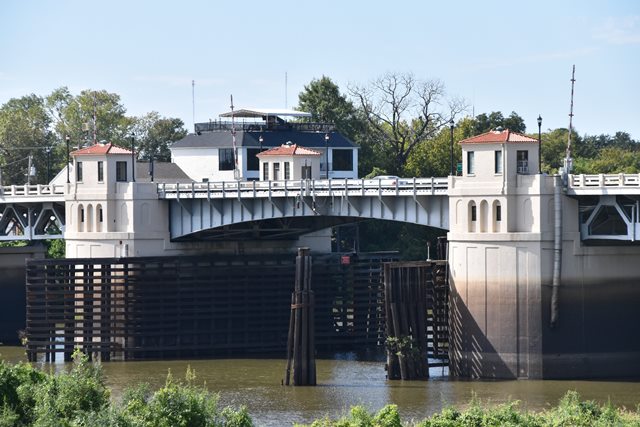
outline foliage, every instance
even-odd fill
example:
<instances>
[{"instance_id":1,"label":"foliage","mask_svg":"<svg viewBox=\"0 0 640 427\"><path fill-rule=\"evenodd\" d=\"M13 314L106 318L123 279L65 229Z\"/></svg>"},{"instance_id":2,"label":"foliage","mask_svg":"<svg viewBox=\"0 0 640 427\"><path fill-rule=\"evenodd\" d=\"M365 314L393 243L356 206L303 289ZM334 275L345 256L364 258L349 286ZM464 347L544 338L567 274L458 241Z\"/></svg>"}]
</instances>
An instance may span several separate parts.
<instances>
[{"instance_id":1,"label":"foliage","mask_svg":"<svg viewBox=\"0 0 640 427\"><path fill-rule=\"evenodd\" d=\"M473 136L484 133L499 127L510 130L514 132L523 133L526 131L526 126L523 118L514 111L507 117L505 118L501 112L495 112L495 111L488 114L484 113L478 115L473 119L474 123L473 128Z\"/></svg>"},{"instance_id":2,"label":"foliage","mask_svg":"<svg viewBox=\"0 0 640 427\"><path fill-rule=\"evenodd\" d=\"M66 250L66 244L64 239L56 239L52 240L46 240L45 243L47 248L46 255L47 258L57 259L61 259L65 258Z\"/></svg>"},{"instance_id":3,"label":"foliage","mask_svg":"<svg viewBox=\"0 0 640 427\"><path fill-rule=\"evenodd\" d=\"M175 142L185 137L187 132L181 119L162 117L155 111L135 119L134 131L136 139L135 144L139 159L169 162L171 158L170 146Z\"/></svg>"},{"instance_id":4,"label":"foliage","mask_svg":"<svg viewBox=\"0 0 640 427\"><path fill-rule=\"evenodd\" d=\"M422 81L417 79L410 73L388 73L365 86L354 86L349 89L355 99L373 133L379 151L389 152L391 162L386 168L391 174L401 174L408 158L414 149L436 134L461 112L466 108L461 100L450 100L445 111L440 110L439 105L444 102L445 91L443 83L437 80Z\"/></svg>"},{"instance_id":5,"label":"foliage","mask_svg":"<svg viewBox=\"0 0 640 427\"><path fill-rule=\"evenodd\" d=\"M378 220L370 220L359 223L360 231L360 250L364 252L388 251L392 250L399 251L403 260L410 260L425 259L429 256L433 259L437 258L435 251L437 238L447 233L444 230L412 224L392 221ZM430 254L428 254L427 247L430 243ZM388 236L394 236L392 239Z\"/></svg>"}]
</instances>

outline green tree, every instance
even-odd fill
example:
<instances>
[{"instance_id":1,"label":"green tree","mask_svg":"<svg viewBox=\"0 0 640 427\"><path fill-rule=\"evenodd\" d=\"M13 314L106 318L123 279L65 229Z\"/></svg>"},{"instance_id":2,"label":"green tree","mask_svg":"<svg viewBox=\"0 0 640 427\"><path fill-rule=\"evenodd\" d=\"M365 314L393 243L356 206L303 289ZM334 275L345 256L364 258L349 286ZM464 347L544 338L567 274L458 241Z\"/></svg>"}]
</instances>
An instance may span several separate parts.
<instances>
[{"instance_id":1,"label":"green tree","mask_svg":"<svg viewBox=\"0 0 640 427\"><path fill-rule=\"evenodd\" d=\"M411 74L387 73L366 86L353 86L350 91L363 113L371 130L372 138L376 151L388 154L390 163L387 171L392 174L402 174L407 160L414 150L436 134L461 112L466 108L461 100L445 100L445 91L443 83L437 80L420 81ZM443 103L448 104L444 110L438 107Z\"/></svg>"},{"instance_id":2,"label":"green tree","mask_svg":"<svg viewBox=\"0 0 640 427\"><path fill-rule=\"evenodd\" d=\"M181 119L161 117L158 112L154 111L143 116L135 119L135 123L134 130L136 138L136 149L138 153L138 158L146 160L151 160L169 162L171 159L170 145L184 137L188 134Z\"/></svg>"},{"instance_id":3,"label":"green tree","mask_svg":"<svg viewBox=\"0 0 640 427\"><path fill-rule=\"evenodd\" d=\"M568 140L568 130L564 128L559 128L542 134L541 137L542 144L541 149L542 171L546 173L553 174L558 172L559 168L563 165L563 161L566 155L566 151ZM575 153L576 147L580 147L581 143L581 139L575 131L572 134L572 146Z\"/></svg>"},{"instance_id":4,"label":"green tree","mask_svg":"<svg viewBox=\"0 0 640 427\"><path fill-rule=\"evenodd\" d=\"M474 132L472 136L481 134L500 127L510 130L514 132L523 133L526 131L526 126L523 118L514 111L507 117L505 118L501 112L494 111L488 114L484 113L477 115L474 120Z\"/></svg>"},{"instance_id":5,"label":"green tree","mask_svg":"<svg viewBox=\"0 0 640 427\"><path fill-rule=\"evenodd\" d=\"M27 171L30 157L37 176L30 178L31 183L42 183L46 182L47 166L47 148L51 147L55 140L50 128L51 120L46 110L44 99L36 95L32 94L17 98L11 99L0 108L0 160L1 180L4 185L14 184L19 185L27 182Z\"/></svg>"}]
</instances>

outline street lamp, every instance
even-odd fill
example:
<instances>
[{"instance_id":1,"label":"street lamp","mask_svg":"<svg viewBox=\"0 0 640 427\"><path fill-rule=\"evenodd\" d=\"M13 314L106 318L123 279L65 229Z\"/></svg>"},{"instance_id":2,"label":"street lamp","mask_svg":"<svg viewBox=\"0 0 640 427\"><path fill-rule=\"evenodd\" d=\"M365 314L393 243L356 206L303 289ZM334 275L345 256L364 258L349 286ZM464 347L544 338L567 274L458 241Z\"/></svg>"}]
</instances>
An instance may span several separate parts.
<instances>
[{"instance_id":1,"label":"street lamp","mask_svg":"<svg viewBox=\"0 0 640 427\"><path fill-rule=\"evenodd\" d=\"M324 137L325 143L325 159L326 177L327 181L329 178L329 172L328 153L328 146L329 138L330 138L328 133L325 133Z\"/></svg>"},{"instance_id":2,"label":"street lamp","mask_svg":"<svg viewBox=\"0 0 640 427\"><path fill-rule=\"evenodd\" d=\"M132 170L132 182L135 182L135 135L132 131L131 136L131 150Z\"/></svg>"},{"instance_id":3,"label":"street lamp","mask_svg":"<svg viewBox=\"0 0 640 427\"><path fill-rule=\"evenodd\" d=\"M51 179L50 175L51 171L50 158L51 151L51 147L47 147L46 149L47 159L47 184L49 183Z\"/></svg>"},{"instance_id":4,"label":"street lamp","mask_svg":"<svg viewBox=\"0 0 640 427\"><path fill-rule=\"evenodd\" d=\"M542 118L540 114L537 119L538 127L538 139L539 147L538 151L539 151L538 155L539 161L539 174L541 174L542 173L541 168L541 130Z\"/></svg>"},{"instance_id":5,"label":"street lamp","mask_svg":"<svg viewBox=\"0 0 640 427\"><path fill-rule=\"evenodd\" d=\"M454 141L454 127L455 123L453 119L453 118L449 121L450 131L450 163L451 173L452 177L454 174L454 157L453 153Z\"/></svg>"},{"instance_id":6,"label":"street lamp","mask_svg":"<svg viewBox=\"0 0 640 427\"><path fill-rule=\"evenodd\" d=\"M258 140L259 140L260 148L260 152L264 151L263 150L263 142L264 140L262 134L260 134Z\"/></svg>"},{"instance_id":7,"label":"street lamp","mask_svg":"<svg viewBox=\"0 0 640 427\"><path fill-rule=\"evenodd\" d=\"M69 159L70 153L70 139L69 135L66 135L65 138L66 142L67 162L67 184L71 183L70 182L70 166L69 162L71 160Z\"/></svg>"}]
</instances>

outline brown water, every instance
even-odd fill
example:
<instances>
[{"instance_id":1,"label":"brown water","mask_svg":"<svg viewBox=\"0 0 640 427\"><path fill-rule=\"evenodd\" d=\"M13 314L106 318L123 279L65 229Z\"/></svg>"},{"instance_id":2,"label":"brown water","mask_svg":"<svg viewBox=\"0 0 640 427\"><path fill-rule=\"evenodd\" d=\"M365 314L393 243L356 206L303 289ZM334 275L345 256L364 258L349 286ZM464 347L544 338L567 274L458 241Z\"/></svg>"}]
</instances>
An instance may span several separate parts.
<instances>
[{"instance_id":1,"label":"brown water","mask_svg":"<svg viewBox=\"0 0 640 427\"><path fill-rule=\"evenodd\" d=\"M474 392L482 400L497 403L512 399L520 400L523 408L538 410L554 405L567 390L577 390L583 398L606 402L609 398L613 404L633 409L640 401L640 382L572 381L457 381L442 375L442 368L431 369L432 380L422 382L386 381L383 362L357 361L350 355L337 355L343 360L317 360L318 387L285 387L281 385L285 366L285 360L261 359L157 361L139 362L110 362L102 364L107 382L112 389L114 398L118 399L123 389L136 383L147 382L155 389L163 384L169 368L175 378L183 378L188 365L195 369L198 381L206 383L207 388L220 394L220 404L235 406L246 405L257 426L284 426L299 422L308 422L327 415L334 417L346 412L351 405L363 405L376 411L387 404L393 403L398 405L403 420L420 420L449 405L466 405ZM0 347L0 357L11 362L26 360L23 349L16 347ZM64 369L64 363L55 363L55 369Z\"/></svg>"}]
</instances>

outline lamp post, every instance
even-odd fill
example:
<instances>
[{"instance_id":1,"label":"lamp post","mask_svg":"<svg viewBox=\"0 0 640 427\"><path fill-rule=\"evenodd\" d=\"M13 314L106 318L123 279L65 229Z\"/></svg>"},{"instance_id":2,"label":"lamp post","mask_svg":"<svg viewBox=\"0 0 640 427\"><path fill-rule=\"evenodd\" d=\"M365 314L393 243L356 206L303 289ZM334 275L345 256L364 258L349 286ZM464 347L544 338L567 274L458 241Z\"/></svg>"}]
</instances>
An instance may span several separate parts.
<instances>
[{"instance_id":1,"label":"lamp post","mask_svg":"<svg viewBox=\"0 0 640 427\"><path fill-rule=\"evenodd\" d=\"M260 134L259 137L260 151L261 153L263 150L263 142L264 140L262 134Z\"/></svg>"},{"instance_id":2,"label":"lamp post","mask_svg":"<svg viewBox=\"0 0 640 427\"><path fill-rule=\"evenodd\" d=\"M67 162L67 184L71 183L70 182L70 165L69 161L70 151L70 138L67 134L65 138L66 142Z\"/></svg>"},{"instance_id":3,"label":"lamp post","mask_svg":"<svg viewBox=\"0 0 640 427\"><path fill-rule=\"evenodd\" d=\"M50 158L51 151L51 147L47 147L46 149L47 159L47 184L49 183L51 179L50 175L51 171Z\"/></svg>"},{"instance_id":4,"label":"lamp post","mask_svg":"<svg viewBox=\"0 0 640 427\"><path fill-rule=\"evenodd\" d=\"M455 173L454 168L454 156L453 152L454 142L454 126L455 124L453 118L449 121L450 131L450 170L452 177Z\"/></svg>"},{"instance_id":5,"label":"lamp post","mask_svg":"<svg viewBox=\"0 0 640 427\"><path fill-rule=\"evenodd\" d=\"M135 182L135 135L132 131L131 136L131 150L132 170L132 182Z\"/></svg>"},{"instance_id":6,"label":"lamp post","mask_svg":"<svg viewBox=\"0 0 640 427\"><path fill-rule=\"evenodd\" d=\"M328 133L325 133L324 139L325 141L325 159L326 177L327 181L329 178L329 172L328 153L328 146L329 138L330 138Z\"/></svg>"},{"instance_id":7,"label":"lamp post","mask_svg":"<svg viewBox=\"0 0 640 427\"><path fill-rule=\"evenodd\" d=\"M541 130L542 118L540 114L537 119L538 127L538 136L539 150L538 148L539 172L537 173L541 174L542 173L541 166Z\"/></svg>"}]
</instances>

